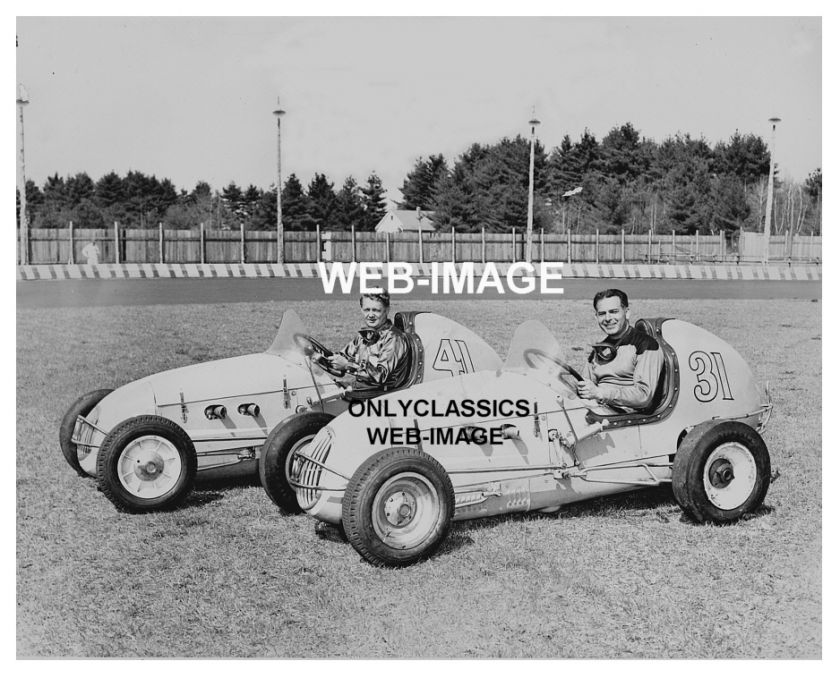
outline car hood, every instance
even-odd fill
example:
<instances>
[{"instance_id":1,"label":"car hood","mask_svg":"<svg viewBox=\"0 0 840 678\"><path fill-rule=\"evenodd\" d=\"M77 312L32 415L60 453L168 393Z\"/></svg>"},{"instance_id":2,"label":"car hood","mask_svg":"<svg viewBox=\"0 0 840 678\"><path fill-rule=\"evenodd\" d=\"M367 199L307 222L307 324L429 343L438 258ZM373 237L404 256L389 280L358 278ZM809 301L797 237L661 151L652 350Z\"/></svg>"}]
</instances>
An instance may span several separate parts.
<instances>
[{"instance_id":1,"label":"car hood","mask_svg":"<svg viewBox=\"0 0 840 678\"><path fill-rule=\"evenodd\" d=\"M235 397L280 390L285 386L290 389L312 387L312 376L307 368L290 362L279 356L266 353L257 353L186 366L158 373L145 378L152 388L158 407L187 402ZM333 386L333 382L325 374L315 372L319 386Z\"/></svg>"},{"instance_id":2,"label":"car hood","mask_svg":"<svg viewBox=\"0 0 840 678\"><path fill-rule=\"evenodd\" d=\"M169 405L204 401L278 391L285 387L290 390L312 388L313 378L308 369L277 356L266 353L257 353L185 366L154 374L121 386L104 398L87 418L106 431L127 418L145 414L156 414L159 408ZM337 388L332 380L317 369L314 374L322 394L334 392Z\"/></svg>"},{"instance_id":3,"label":"car hood","mask_svg":"<svg viewBox=\"0 0 840 678\"><path fill-rule=\"evenodd\" d=\"M468 414L446 409L454 402L456 407L467 400L474 401L485 400L491 402L525 400L530 413L536 405L539 411L557 407L557 394L546 386L520 373L488 370L423 384L370 401L363 405L355 404L346 412L335 418L329 425L334 436L330 466L349 477L363 460L384 446L369 443L368 428L420 428L455 427L465 424L479 424L507 419L503 416ZM414 403L422 403L427 416L418 416L412 409ZM410 401L407 413L402 407Z\"/></svg>"}]
</instances>

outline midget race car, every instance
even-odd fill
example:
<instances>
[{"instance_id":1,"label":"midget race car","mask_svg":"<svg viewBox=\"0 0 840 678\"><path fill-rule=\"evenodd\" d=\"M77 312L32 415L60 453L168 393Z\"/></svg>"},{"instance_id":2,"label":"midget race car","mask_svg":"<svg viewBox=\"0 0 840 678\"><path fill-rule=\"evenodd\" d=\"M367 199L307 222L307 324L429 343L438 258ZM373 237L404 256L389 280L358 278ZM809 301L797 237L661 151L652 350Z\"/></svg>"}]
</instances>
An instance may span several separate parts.
<instances>
[{"instance_id":1,"label":"midget race car","mask_svg":"<svg viewBox=\"0 0 840 678\"><path fill-rule=\"evenodd\" d=\"M284 311L275 339L264 353L251 354L182 367L145 377L114 390L102 389L81 396L67 411L60 426L59 439L65 459L80 475L97 476L100 490L121 510L136 512L165 509L178 504L191 490L196 478L207 479L259 474L270 497L290 512L298 508L294 492L287 484L285 463L290 450L308 442L322 426L347 408L354 395L340 382L343 372L334 370L326 359L332 353L309 335L296 312ZM396 313L394 323L404 331L410 348L400 368L402 376L395 389L472 371L498 368L503 363L495 351L473 332L454 321L430 312ZM269 462L267 466L260 453L268 438Z\"/></svg>"},{"instance_id":2,"label":"midget race car","mask_svg":"<svg viewBox=\"0 0 840 678\"><path fill-rule=\"evenodd\" d=\"M428 383L353 406L319 431L309 445L294 452L289 477L302 508L320 521L340 525L352 546L369 562L383 566L405 566L433 554L446 535L452 521L534 510L551 512L568 503L671 482L676 501L693 520L727 524L762 505L770 480L770 459L762 435L772 408L766 388L762 395L747 364L731 346L708 331L678 319L642 319L635 326L657 338L666 358L651 406L643 411L618 411L578 397L575 384L580 378L547 328L538 321L530 320L516 328L504 368Z\"/></svg>"}]
</instances>

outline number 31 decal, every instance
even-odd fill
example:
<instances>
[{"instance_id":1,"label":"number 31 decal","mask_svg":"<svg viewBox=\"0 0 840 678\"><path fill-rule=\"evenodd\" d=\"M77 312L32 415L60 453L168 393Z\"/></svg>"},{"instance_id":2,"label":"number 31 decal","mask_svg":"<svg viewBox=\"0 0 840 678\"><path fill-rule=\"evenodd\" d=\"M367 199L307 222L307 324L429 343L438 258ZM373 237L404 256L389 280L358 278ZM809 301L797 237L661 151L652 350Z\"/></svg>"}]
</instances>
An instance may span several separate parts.
<instances>
[{"instance_id":1,"label":"number 31 decal","mask_svg":"<svg viewBox=\"0 0 840 678\"><path fill-rule=\"evenodd\" d=\"M475 371L468 348L464 340L452 340L448 339L442 339L432 366L435 370L448 372L453 376L460 374L470 373Z\"/></svg>"},{"instance_id":2,"label":"number 31 decal","mask_svg":"<svg viewBox=\"0 0 840 678\"><path fill-rule=\"evenodd\" d=\"M722 392L722 400L733 400L724 363L720 353L716 352L708 353L701 351L695 351L689 357L689 368L695 373L698 382L694 389L694 397L701 402L709 402L715 399Z\"/></svg>"}]
</instances>

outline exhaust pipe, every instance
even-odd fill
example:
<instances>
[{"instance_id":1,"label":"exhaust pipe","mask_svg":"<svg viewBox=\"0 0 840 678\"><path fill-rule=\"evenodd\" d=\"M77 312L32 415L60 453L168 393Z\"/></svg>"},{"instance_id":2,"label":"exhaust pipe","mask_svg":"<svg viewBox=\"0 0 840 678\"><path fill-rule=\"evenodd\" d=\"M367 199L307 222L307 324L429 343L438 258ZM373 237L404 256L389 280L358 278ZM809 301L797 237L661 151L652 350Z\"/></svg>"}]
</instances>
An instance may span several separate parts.
<instances>
[{"instance_id":1,"label":"exhaust pipe","mask_svg":"<svg viewBox=\"0 0 840 678\"><path fill-rule=\"evenodd\" d=\"M254 417L258 417L260 413L260 408L258 404L254 403L243 403L238 406L238 410L239 414L244 415L248 415Z\"/></svg>"},{"instance_id":2,"label":"exhaust pipe","mask_svg":"<svg viewBox=\"0 0 840 678\"><path fill-rule=\"evenodd\" d=\"M205 408L204 412L205 416L208 420L219 419L224 419L227 415L227 411L225 405L210 405Z\"/></svg>"}]
</instances>

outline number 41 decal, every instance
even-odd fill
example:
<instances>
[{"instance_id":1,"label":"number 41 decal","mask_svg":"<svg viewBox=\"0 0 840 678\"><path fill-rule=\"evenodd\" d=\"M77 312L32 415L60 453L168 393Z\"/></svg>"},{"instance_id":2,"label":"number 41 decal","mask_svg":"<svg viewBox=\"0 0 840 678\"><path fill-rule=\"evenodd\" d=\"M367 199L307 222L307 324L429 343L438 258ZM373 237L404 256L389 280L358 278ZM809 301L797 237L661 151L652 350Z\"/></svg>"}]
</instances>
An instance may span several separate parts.
<instances>
[{"instance_id":1,"label":"number 41 decal","mask_svg":"<svg viewBox=\"0 0 840 678\"><path fill-rule=\"evenodd\" d=\"M453 376L466 373L475 372L474 367L470 356L468 347L464 340L458 340L442 339L432 366L435 370L448 372Z\"/></svg>"},{"instance_id":2,"label":"number 41 decal","mask_svg":"<svg viewBox=\"0 0 840 678\"><path fill-rule=\"evenodd\" d=\"M733 400L726 370L721 354L717 352L711 352L711 355L702 351L695 351L689 357L689 368L695 373L698 382L694 389L694 397L701 402L709 402L715 399L722 392L722 400Z\"/></svg>"}]
</instances>

